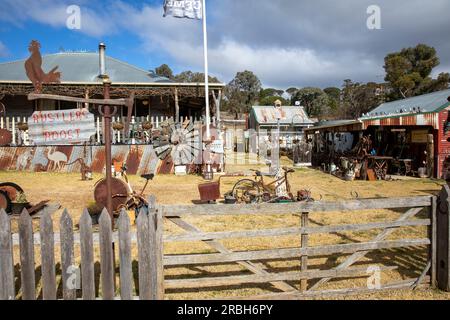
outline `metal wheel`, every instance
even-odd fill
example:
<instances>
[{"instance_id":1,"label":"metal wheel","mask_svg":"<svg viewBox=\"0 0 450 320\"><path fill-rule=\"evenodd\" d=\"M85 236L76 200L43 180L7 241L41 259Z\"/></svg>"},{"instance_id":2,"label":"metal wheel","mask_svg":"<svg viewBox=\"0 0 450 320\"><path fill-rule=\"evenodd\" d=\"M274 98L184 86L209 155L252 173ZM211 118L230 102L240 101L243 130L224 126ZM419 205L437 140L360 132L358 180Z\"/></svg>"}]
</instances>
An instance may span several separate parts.
<instances>
[{"instance_id":1,"label":"metal wheel","mask_svg":"<svg viewBox=\"0 0 450 320\"><path fill-rule=\"evenodd\" d=\"M126 205L129 198L129 193L127 184L123 181L116 178L112 178L112 193L113 197L112 202L114 212L117 212L121 208ZM107 192L106 179L100 179L96 184L94 190L94 198L97 204L106 208L107 204Z\"/></svg>"},{"instance_id":2,"label":"metal wheel","mask_svg":"<svg viewBox=\"0 0 450 320\"><path fill-rule=\"evenodd\" d=\"M0 190L0 209L2 209L6 211L6 213L10 214L11 210L11 201L8 195L5 191Z\"/></svg>"},{"instance_id":3,"label":"metal wheel","mask_svg":"<svg viewBox=\"0 0 450 320\"><path fill-rule=\"evenodd\" d=\"M15 200L18 194L23 193L24 191L20 186L14 183L10 182L6 182L4 183L0 183L0 191L2 191L6 193L11 201Z\"/></svg>"},{"instance_id":4,"label":"metal wheel","mask_svg":"<svg viewBox=\"0 0 450 320\"><path fill-rule=\"evenodd\" d=\"M235 184L232 191L232 196L236 199L238 203L246 203L248 204L261 202L261 191L259 185L255 181L248 179L242 179Z\"/></svg>"}]
</instances>

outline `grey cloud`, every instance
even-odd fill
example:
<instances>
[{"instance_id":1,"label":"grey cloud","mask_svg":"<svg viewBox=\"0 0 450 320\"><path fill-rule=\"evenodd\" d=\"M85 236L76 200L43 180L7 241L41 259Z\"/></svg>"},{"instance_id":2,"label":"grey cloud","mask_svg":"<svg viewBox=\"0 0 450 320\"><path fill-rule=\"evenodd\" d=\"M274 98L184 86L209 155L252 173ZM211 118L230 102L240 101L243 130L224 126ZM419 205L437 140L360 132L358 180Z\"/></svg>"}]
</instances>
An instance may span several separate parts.
<instances>
[{"instance_id":1,"label":"grey cloud","mask_svg":"<svg viewBox=\"0 0 450 320\"><path fill-rule=\"evenodd\" d=\"M380 81L384 56L389 52L420 43L426 43L436 47L444 68L450 65L450 46L447 32L450 28L450 20L447 15L450 10L450 2L446 0L426 1L422 0L400 1L353 0L339 1L293 1L283 0L265 1L249 0L245 1L232 0L228 1L213 1L214 5L209 6L215 20L214 31L214 44L220 43L222 38L229 38L257 49L269 47L310 49L315 51L319 57L339 63L349 62L340 75L318 69L319 74L313 80L313 84L322 86L340 83L343 78L356 77L361 81ZM368 30L366 26L367 15L366 8L373 4L380 5L382 18L382 30ZM359 65L367 60L379 66L375 69L358 71ZM299 84L305 84L309 79L298 79Z\"/></svg>"},{"instance_id":2,"label":"grey cloud","mask_svg":"<svg viewBox=\"0 0 450 320\"><path fill-rule=\"evenodd\" d=\"M400 0L396 1L378 0L208 0L208 17L210 64L210 72L229 82L236 72L249 69L255 72L265 85L286 88L290 86L339 86L346 77L358 81L383 81L383 59L387 53L424 42L437 48L442 63L434 73L450 71L450 44L448 40L450 0ZM103 8L98 2L75 1L83 7L82 33L92 36L101 36L126 30L137 35L141 42L138 46L151 55L155 53L167 53L174 62L172 66L179 71L187 69L202 70L203 57L201 23L197 21L162 17L162 5L150 5L145 2L133 2L113 1ZM73 1L66 0L45 0L41 1L19 0L2 0L19 18L13 23L21 23L25 17L55 26L63 26L66 20L61 17L61 11ZM367 30L367 6L376 4L381 8L382 30ZM12 22L11 17L4 12L0 14L0 20Z\"/></svg>"}]
</instances>

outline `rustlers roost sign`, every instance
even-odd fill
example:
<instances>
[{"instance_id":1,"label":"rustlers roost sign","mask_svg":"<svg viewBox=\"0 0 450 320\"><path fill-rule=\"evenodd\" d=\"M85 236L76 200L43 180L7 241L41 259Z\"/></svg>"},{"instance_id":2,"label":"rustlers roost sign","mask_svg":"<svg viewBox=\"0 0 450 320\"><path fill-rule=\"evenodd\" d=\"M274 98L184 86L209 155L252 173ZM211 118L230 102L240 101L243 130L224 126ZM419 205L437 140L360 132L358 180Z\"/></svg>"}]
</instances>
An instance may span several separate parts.
<instances>
[{"instance_id":1,"label":"rustlers roost sign","mask_svg":"<svg viewBox=\"0 0 450 320\"><path fill-rule=\"evenodd\" d=\"M49 111L40 111L34 112L28 120L28 124L29 128L28 133L32 144L37 145L68 145L81 144L90 140L91 136L96 133L94 115L86 109L73 109L71 110Z\"/></svg>"}]
</instances>

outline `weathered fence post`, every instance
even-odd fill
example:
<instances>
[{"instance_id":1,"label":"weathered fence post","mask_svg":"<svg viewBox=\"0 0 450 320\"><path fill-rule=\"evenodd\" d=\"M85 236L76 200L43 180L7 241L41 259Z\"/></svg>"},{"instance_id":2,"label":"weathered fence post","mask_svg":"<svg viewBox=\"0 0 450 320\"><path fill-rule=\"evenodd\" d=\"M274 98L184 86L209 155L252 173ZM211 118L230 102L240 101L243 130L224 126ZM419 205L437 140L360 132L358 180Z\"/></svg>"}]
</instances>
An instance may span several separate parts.
<instances>
[{"instance_id":1,"label":"weathered fence post","mask_svg":"<svg viewBox=\"0 0 450 320\"><path fill-rule=\"evenodd\" d=\"M149 211L141 210L137 221L138 229L139 273L139 298L142 300L162 300L164 295L163 261L162 254L163 242L162 235L163 229L162 214L161 210L156 210L156 198L152 195L149 199Z\"/></svg>"},{"instance_id":2,"label":"weathered fence post","mask_svg":"<svg viewBox=\"0 0 450 320\"><path fill-rule=\"evenodd\" d=\"M450 211L450 188L446 184L439 194L438 203L438 210L436 222L437 226L437 250L436 254L437 262L437 275L436 273L438 288L445 291L450 292L450 269L449 265L450 261L450 221L449 217Z\"/></svg>"},{"instance_id":3,"label":"weathered fence post","mask_svg":"<svg viewBox=\"0 0 450 320\"><path fill-rule=\"evenodd\" d=\"M81 281L76 278L80 275L76 274L74 279L71 272L76 272L75 268L77 267L73 266L74 260L74 245L73 226L73 222L70 216L66 210L64 210L60 220L60 230L61 252L61 266L63 294L63 300L76 300L76 284Z\"/></svg>"},{"instance_id":4,"label":"weathered fence post","mask_svg":"<svg viewBox=\"0 0 450 320\"><path fill-rule=\"evenodd\" d=\"M115 272L113 258L114 260L112 241L112 224L110 216L108 212L104 209L101 215L99 220L100 228L100 254L101 274L101 278L102 296L104 300L113 300L115 295L114 282Z\"/></svg>"},{"instance_id":5,"label":"weathered fence post","mask_svg":"<svg viewBox=\"0 0 450 320\"><path fill-rule=\"evenodd\" d=\"M34 246L33 235L32 220L26 209L24 209L20 216L19 223L19 241L20 251L21 273L22 295L22 300L36 300L35 279L35 267Z\"/></svg>"},{"instance_id":6,"label":"weathered fence post","mask_svg":"<svg viewBox=\"0 0 450 320\"><path fill-rule=\"evenodd\" d=\"M309 223L309 213L304 211L301 215L301 226L302 230L301 235L301 249L305 251L305 252L301 257L301 272L307 272L308 256L306 251L308 247L308 240L309 236L308 234L304 229L308 227ZM307 279L301 279L300 286L300 290L302 291L306 291L307 289Z\"/></svg>"},{"instance_id":7,"label":"weathered fence post","mask_svg":"<svg viewBox=\"0 0 450 320\"><path fill-rule=\"evenodd\" d=\"M142 208L140 212L136 221L137 227L137 234L138 256L138 269L139 291L139 300L152 300L152 293L155 290L152 290L151 271L151 253L149 244L150 242L149 219L146 211Z\"/></svg>"},{"instance_id":8,"label":"weathered fence post","mask_svg":"<svg viewBox=\"0 0 450 320\"><path fill-rule=\"evenodd\" d=\"M150 217L150 223L154 228L154 236L155 238L153 251L155 256L155 271L154 269L156 287L155 298L157 300L164 300L164 276L163 253L163 228L164 228L162 207L158 207L158 208Z\"/></svg>"},{"instance_id":9,"label":"weathered fence post","mask_svg":"<svg viewBox=\"0 0 450 320\"><path fill-rule=\"evenodd\" d=\"M42 276L43 298L45 300L56 300L56 281L55 268L54 245L54 241L53 222L49 211L45 210L40 220L40 229L41 251L41 264Z\"/></svg>"},{"instance_id":10,"label":"weathered fence post","mask_svg":"<svg viewBox=\"0 0 450 320\"><path fill-rule=\"evenodd\" d=\"M120 272L120 292L122 300L133 300L132 289L133 280L132 275L132 262L131 251L132 247L131 243L130 224L130 220L128 215L126 211L122 210L118 221L119 239Z\"/></svg>"},{"instance_id":11,"label":"weathered fence post","mask_svg":"<svg viewBox=\"0 0 450 320\"><path fill-rule=\"evenodd\" d=\"M430 214L431 224L428 229L429 237L431 239L430 254L429 259L431 262L430 275L431 273L431 284L432 288L437 288L437 204L438 198L434 195L431 200L431 205L429 210Z\"/></svg>"},{"instance_id":12,"label":"weathered fence post","mask_svg":"<svg viewBox=\"0 0 450 320\"><path fill-rule=\"evenodd\" d=\"M95 300L94 258L93 238L92 231L92 219L88 211L85 209L79 222L80 232L81 263L82 291L82 296L83 300Z\"/></svg>"},{"instance_id":13,"label":"weathered fence post","mask_svg":"<svg viewBox=\"0 0 450 320\"><path fill-rule=\"evenodd\" d=\"M11 233L11 224L10 219L4 210L0 208L0 300L13 300L15 296L14 277L13 254L13 250L12 252L13 245Z\"/></svg>"}]
</instances>

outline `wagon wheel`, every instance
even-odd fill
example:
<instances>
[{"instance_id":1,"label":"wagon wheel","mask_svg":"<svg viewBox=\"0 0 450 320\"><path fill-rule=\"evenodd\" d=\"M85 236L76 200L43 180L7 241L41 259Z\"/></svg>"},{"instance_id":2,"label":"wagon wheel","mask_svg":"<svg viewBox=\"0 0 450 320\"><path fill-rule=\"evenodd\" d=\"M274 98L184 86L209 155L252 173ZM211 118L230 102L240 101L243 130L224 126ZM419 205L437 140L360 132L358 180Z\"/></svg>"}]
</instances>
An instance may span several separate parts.
<instances>
[{"instance_id":1,"label":"wagon wheel","mask_svg":"<svg viewBox=\"0 0 450 320\"><path fill-rule=\"evenodd\" d=\"M236 199L238 203L246 203L248 204L253 203L257 203L261 201L261 191L259 185L255 181L248 179L242 179L235 184L232 191L232 196Z\"/></svg>"},{"instance_id":2,"label":"wagon wheel","mask_svg":"<svg viewBox=\"0 0 450 320\"><path fill-rule=\"evenodd\" d=\"M17 198L17 194L23 193L24 191L20 186L14 183L10 182L6 182L4 183L0 183L0 191L2 191L6 193L11 201L13 201Z\"/></svg>"},{"instance_id":3,"label":"wagon wheel","mask_svg":"<svg viewBox=\"0 0 450 320\"><path fill-rule=\"evenodd\" d=\"M8 214L10 213L12 208L11 209L12 203L11 205L11 200L8 196L8 194L4 191L0 190L0 209L1 209L5 210Z\"/></svg>"}]
</instances>

